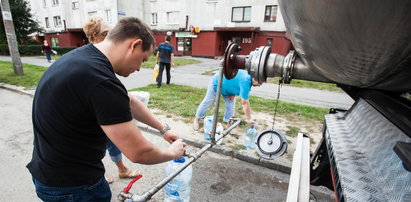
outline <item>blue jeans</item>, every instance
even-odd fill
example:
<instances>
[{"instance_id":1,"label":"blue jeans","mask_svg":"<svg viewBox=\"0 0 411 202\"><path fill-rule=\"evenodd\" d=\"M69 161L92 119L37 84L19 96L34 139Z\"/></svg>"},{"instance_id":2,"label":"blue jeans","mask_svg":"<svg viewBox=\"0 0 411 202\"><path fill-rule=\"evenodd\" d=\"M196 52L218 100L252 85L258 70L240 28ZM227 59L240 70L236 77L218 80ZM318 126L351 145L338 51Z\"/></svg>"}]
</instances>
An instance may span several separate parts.
<instances>
[{"instance_id":1,"label":"blue jeans","mask_svg":"<svg viewBox=\"0 0 411 202\"><path fill-rule=\"evenodd\" d=\"M122 159L122 154L120 150L113 144L109 138L107 138L107 140L106 147L109 153L110 157L113 162L120 162Z\"/></svg>"},{"instance_id":2,"label":"blue jeans","mask_svg":"<svg viewBox=\"0 0 411 202\"><path fill-rule=\"evenodd\" d=\"M210 82L205 96L203 100L197 109L196 116L198 118L204 118L207 112L210 107L214 102L216 97L216 91L214 91L213 87L212 82ZM230 118L234 115L235 109L235 99L231 100L229 100L229 96L223 95L222 95L224 99L225 105L225 109L223 121L228 122Z\"/></svg>"},{"instance_id":3,"label":"blue jeans","mask_svg":"<svg viewBox=\"0 0 411 202\"><path fill-rule=\"evenodd\" d=\"M34 183L37 195L40 199L46 202L53 202L57 201L62 202L66 202L77 201L81 202L96 201L110 201L112 196L110 188L107 182L103 176L96 184L90 185L86 185L75 187L49 187L43 184L37 180L33 177L33 183Z\"/></svg>"},{"instance_id":4,"label":"blue jeans","mask_svg":"<svg viewBox=\"0 0 411 202\"><path fill-rule=\"evenodd\" d=\"M51 59L51 52L46 52L45 55L48 61L52 60Z\"/></svg>"}]
</instances>

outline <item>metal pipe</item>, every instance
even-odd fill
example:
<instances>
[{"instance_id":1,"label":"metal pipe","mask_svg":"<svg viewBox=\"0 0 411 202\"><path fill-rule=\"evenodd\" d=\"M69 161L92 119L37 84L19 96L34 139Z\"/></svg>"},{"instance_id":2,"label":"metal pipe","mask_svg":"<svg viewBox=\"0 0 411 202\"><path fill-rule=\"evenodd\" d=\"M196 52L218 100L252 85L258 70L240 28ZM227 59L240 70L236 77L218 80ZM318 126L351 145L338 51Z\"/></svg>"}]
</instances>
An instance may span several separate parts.
<instances>
[{"instance_id":1,"label":"metal pipe","mask_svg":"<svg viewBox=\"0 0 411 202\"><path fill-rule=\"evenodd\" d=\"M123 191L119 193L118 198L121 202L127 199L131 199L134 202L140 202L147 201L164 186L175 177L180 173L187 167L201 157L201 155L214 146L219 140L223 138L227 135L236 127L240 124L242 120L239 118L237 118L232 120L236 121L230 126L230 127L223 131L223 135L221 136L215 141L208 144L203 147L193 155L189 155L188 161L179 168L169 175L148 191L143 193L142 195L136 194L127 193L123 192Z\"/></svg>"},{"instance_id":2,"label":"metal pipe","mask_svg":"<svg viewBox=\"0 0 411 202\"><path fill-rule=\"evenodd\" d=\"M217 88L216 101L216 105L214 111L213 122L212 129L210 135L211 142L213 143L217 142L215 140L215 134L217 122L218 112L219 114L219 108L221 93L222 84L223 80L223 69L221 66L220 70L218 84Z\"/></svg>"}]
</instances>

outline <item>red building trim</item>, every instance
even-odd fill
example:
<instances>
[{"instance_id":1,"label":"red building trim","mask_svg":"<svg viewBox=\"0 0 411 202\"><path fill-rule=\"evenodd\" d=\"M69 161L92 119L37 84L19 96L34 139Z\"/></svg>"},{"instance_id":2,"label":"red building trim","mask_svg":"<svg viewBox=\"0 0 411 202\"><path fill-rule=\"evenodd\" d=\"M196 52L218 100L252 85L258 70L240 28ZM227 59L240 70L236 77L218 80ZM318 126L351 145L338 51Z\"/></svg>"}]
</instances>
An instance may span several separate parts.
<instances>
[{"instance_id":1,"label":"red building trim","mask_svg":"<svg viewBox=\"0 0 411 202\"><path fill-rule=\"evenodd\" d=\"M223 31L203 31L197 34L196 33L196 38L191 36L191 56L208 57L221 57L224 53L229 41L236 40L242 48L241 54L248 55L252 51L261 46L267 46L271 42L272 53L277 53L285 56L291 49L291 44L290 40L286 38L286 32L262 31L256 31L259 29L252 28L254 29L247 28L246 31L230 28ZM155 32L154 36L156 40L156 46L163 42L166 32ZM174 32L172 36L171 44L175 47L175 55L184 55L185 52L177 50L177 40Z\"/></svg>"},{"instance_id":2,"label":"red building trim","mask_svg":"<svg viewBox=\"0 0 411 202\"><path fill-rule=\"evenodd\" d=\"M67 32L53 33L45 33L44 38L46 40L52 45L53 40L59 42L55 45L57 46L62 47L77 47L82 46L88 43L88 42L87 38L82 30L81 31L77 30L72 30Z\"/></svg>"}]
</instances>

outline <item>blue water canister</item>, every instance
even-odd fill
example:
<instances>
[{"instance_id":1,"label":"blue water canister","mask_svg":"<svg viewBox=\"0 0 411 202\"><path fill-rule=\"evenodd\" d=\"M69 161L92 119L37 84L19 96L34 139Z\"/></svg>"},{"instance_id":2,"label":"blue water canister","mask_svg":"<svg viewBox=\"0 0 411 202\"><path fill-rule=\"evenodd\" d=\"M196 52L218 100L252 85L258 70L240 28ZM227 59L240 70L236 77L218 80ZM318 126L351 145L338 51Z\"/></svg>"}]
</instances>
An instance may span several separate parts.
<instances>
[{"instance_id":1,"label":"blue water canister","mask_svg":"<svg viewBox=\"0 0 411 202\"><path fill-rule=\"evenodd\" d=\"M174 202L178 201L185 202L189 202L190 198L191 183L192 173L192 166L190 165L186 168L179 174L173 179L165 185L164 192L164 202ZM183 158L175 159L167 163L165 171L165 175L167 176L169 175L179 168L185 163L186 159L182 157Z\"/></svg>"},{"instance_id":2,"label":"blue water canister","mask_svg":"<svg viewBox=\"0 0 411 202\"><path fill-rule=\"evenodd\" d=\"M210 136L212 128L213 122L213 117L211 116L206 116L204 119L204 139L206 140L210 140Z\"/></svg>"},{"instance_id":3,"label":"blue water canister","mask_svg":"<svg viewBox=\"0 0 411 202\"><path fill-rule=\"evenodd\" d=\"M255 126L251 126L251 127L247 129L246 133L244 146L246 146L248 148L253 149L255 145L255 139L258 133L258 131L257 131Z\"/></svg>"}]
</instances>

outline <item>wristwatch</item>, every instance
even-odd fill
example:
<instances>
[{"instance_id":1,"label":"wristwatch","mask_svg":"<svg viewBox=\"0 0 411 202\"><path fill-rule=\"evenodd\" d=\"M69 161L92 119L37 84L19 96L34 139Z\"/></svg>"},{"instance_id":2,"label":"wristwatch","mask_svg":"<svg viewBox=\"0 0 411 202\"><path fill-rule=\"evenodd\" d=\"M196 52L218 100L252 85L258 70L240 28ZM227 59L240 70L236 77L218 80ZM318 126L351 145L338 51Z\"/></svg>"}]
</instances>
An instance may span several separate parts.
<instances>
[{"instance_id":1,"label":"wristwatch","mask_svg":"<svg viewBox=\"0 0 411 202\"><path fill-rule=\"evenodd\" d=\"M168 131L169 130L171 130L170 126L166 123L165 123L162 130L160 132L161 136L162 135Z\"/></svg>"}]
</instances>

